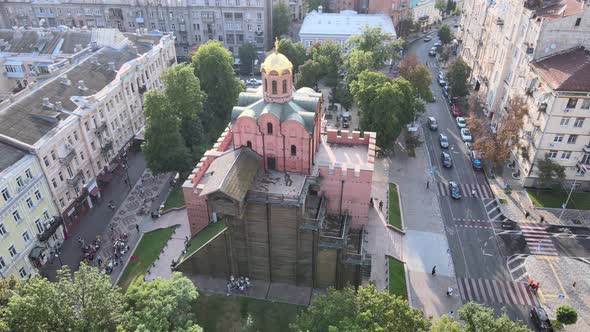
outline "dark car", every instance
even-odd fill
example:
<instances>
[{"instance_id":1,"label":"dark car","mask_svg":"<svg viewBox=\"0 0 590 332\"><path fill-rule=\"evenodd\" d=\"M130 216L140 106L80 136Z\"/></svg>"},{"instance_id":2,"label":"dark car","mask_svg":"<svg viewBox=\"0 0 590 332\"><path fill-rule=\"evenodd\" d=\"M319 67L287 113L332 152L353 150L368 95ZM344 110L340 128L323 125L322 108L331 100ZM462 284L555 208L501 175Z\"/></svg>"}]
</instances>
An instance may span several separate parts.
<instances>
[{"instance_id":1,"label":"dark car","mask_svg":"<svg viewBox=\"0 0 590 332\"><path fill-rule=\"evenodd\" d=\"M478 152L474 150L472 150L469 155L472 162L472 167L476 170L481 170L483 167L482 161L480 157Z\"/></svg>"},{"instance_id":2,"label":"dark car","mask_svg":"<svg viewBox=\"0 0 590 332\"><path fill-rule=\"evenodd\" d=\"M449 186L450 196L454 199L460 199L462 196L458 184L452 181L450 183L449 181Z\"/></svg>"},{"instance_id":3,"label":"dark car","mask_svg":"<svg viewBox=\"0 0 590 332\"><path fill-rule=\"evenodd\" d=\"M441 155L441 159L443 166L447 168L451 168L453 166L453 162L451 157L449 153L445 152L442 152Z\"/></svg>"},{"instance_id":4,"label":"dark car","mask_svg":"<svg viewBox=\"0 0 590 332\"><path fill-rule=\"evenodd\" d=\"M542 307L533 307L530 312L530 317L533 322L540 332L553 332L554 330L548 317L545 311Z\"/></svg>"}]
</instances>

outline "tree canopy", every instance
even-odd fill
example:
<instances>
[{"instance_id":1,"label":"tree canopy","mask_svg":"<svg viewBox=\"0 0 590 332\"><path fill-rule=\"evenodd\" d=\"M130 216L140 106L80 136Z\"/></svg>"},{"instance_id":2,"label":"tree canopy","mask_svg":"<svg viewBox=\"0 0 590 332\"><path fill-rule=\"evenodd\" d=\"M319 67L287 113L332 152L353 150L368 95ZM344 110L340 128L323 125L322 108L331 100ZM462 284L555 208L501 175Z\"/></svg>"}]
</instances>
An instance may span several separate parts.
<instances>
[{"instance_id":1,"label":"tree canopy","mask_svg":"<svg viewBox=\"0 0 590 332\"><path fill-rule=\"evenodd\" d=\"M292 16L290 9L286 1L280 1L273 6L272 18L273 38L279 38L288 32Z\"/></svg>"},{"instance_id":2,"label":"tree canopy","mask_svg":"<svg viewBox=\"0 0 590 332\"><path fill-rule=\"evenodd\" d=\"M290 38L284 38L279 40L279 52L287 57L293 65L293 69L296 74L299 70L299 66L305 62L307 57L306 52L305 46L301 43L297 42L293 42Z\"/></svg>"},{"instance_id":3,"label":"tree canopy","mask_svg":"<svg viewBox=\"0 0 590 332\"><path fill-rule=\"evenodd\" d=\"M318 10L318 7L321 5L323 8L323 12L329 12L329 1L327 0L310 0L308 3L308 7L309 11L316 10Z\"/></svg>"},{"instance_id":4,"label":"tree canopy","mask_svg":"<svg viewBox=\"0 0 590 332\"><path fill-rule=\"evenodd\" d=\"M255 46L252 43L246 42L238 48L238 54L240 61L240 70L242 74L248 75L253 72L253 66L254 62L257 58L257 51Z\"/></svg>"},{"instance_id":5,"label":"tree canopy","mask_svg":"<svg viewBox=\"0 0 590 332\"><path fill-rule=\"evenodd\" d=\"M338 84L339 80L339 71L342 64L342 47L334 41L329 40L321 43L315 43L310 50L311 59L319 63L320 67L320 75L324 80L327 86L335 88Z\"/></svg>"},{"instance_id":6,"label":"tree canopy","mask_svg":"<svg viewBox=\"0 0 590 332\"><path fill-rule=\"evenodd\" d=\"M400 62L399 69L400 75L409 81L415 89L416 95L424 100L429 101L433 101L433 95L429 85L432 83L432 77L430 72L427 67L423 64L418 63L417 58L415 54L411 54L405 58Z\"/></svg>"},{"instance_id":7,"label":"tree canopy","mask_svg":"<svg viewBox=\"0 0 590 332\"><path fill-rule=\"evenodd\" d=\"M576 310L572 307L568 305L560 305L556 310L556 319L563 324L568 325L574 324L576 323L578 318L578 314Z\"/></svg>"},{"instance_id":8,"label":"tree canopy","mask_svg":"<svg viewBox=\"0 0 590 332\"><path fill-rule=\"evenodd\" d=\"M435 3L434 7L438 10L442 17L444 17L444 15L447 11L447 1L445 0L436 0Z\"/></svg>"},{"instance_id":9,"label":"tree canopy","mask_svg":"<svg viewBox=\"0 0 590 332\"><path fill-rule=\"evenodd\" d=\"M512 321L504 312L498 317L494 317L494 310L492 309L470 301L458 310L458 317L466 323L460 331L469 332L482 332L486 331L501 332L532 332L522 321Z\"/></svg>"},{"instance_id":10,"label":"tree canopy","mask_svg":"<svg viewBox=\"0 0 590 332\"><path fill-rule=\"evenodd\" d=\"M538 184L541 186L549 186L557 183L565 179L565 168L550 158L548 154L546 154L543 159L539 159L536 164L537 168Z\"/></svg>"},{"instance_id":11,"label":"tree canopy","mask_svg":"<svg viewBox=\"0 0 590 332\"><path fill-rule=\"evenodd\" d=\"M452 41L454 37L451 29L448 25L444 24L440 28L438 32L438 35L442 44L444 45L448 44Z\"/></svg>"},{"instance_id":12,"label":"tree canopy","mask_svg":"<svg viewBox=\"0 0 590 332\"><path fill-rule=\"evenodd\" d=\"M307 87L315 87L317 84L321 76L321 68L320 63L309 58L304 64L299 67L299 73L296 74L296 88Z\"/></svg>"},{"instance_id":13,"label":"tree canopy","mask_svg":"<svg viewBox=\"0 0 590 332\"><path fill-rule=\"evenodd\" d=\"M207 99L204 105L204 112L201 113L201 121L206 125L209 141L215 141L219 135L225 128L229 122L232 110L242 86L238 79L234 77L233 64L233 56L219 41L209 40L208 42L200 46L195 53L192 59L195 75L199 78L202 91L206 93Z\"/></svg>"},{"instance_id":14,"label":"tree canopy","mask_svg":"<svg viewBox=\"0 0 590 332\"><path fill-rule=\"evenodd\" d=\"M447 80L450 87L450 92L452 96L459 97L466 97L469 93L468 80L471 74L471 69L469 65L463 60L460 58L458 58L450 64L449 69L447 73Z\"/></svg>"},{"instance_id":15,"label":"tree canopy","mask_svg":"<svg viewBox=\"0 0 590 332\"><path fill-rule=\"evenodd\" d=\"M401 57L400 52L405 46L405 40L398 38L392 41L390 39L390 35L384 32L378 27L370 27L366 26L361 34L352 36L348 39L347 44L348 45L362 51L369 52L372 56L371 62L368 67L376 69L383 67L387 59L398 59Z\"/></svg>"},{"instance_id":16,"label":"tree canopy","mask_svg":"<svg viewBox=\"0 0 590 332\"><path fill-rule=\"evenodd\" d=\"M320 296L298 315L295 322L291 324L291 328L296 331L317 331L321 332L328 331L384 331L411 332L428 331L429 323L423 316L422 311L410 307L406 300L387 292L379 291L372 284L365 287L359 287L358 291L348 287L340 291L333 289L328 289L327 294Z\"/></svg>"},{"instance_id":17,"label":"tree canopy","mask_svg":"<svg viewBox=\"0 0 590 332\"><path fill-rule=\"evenodd\" d=\"M373 58L373 53L369 51L360 50L355 48L348 52L348 53L345 57L343 66L346 72L345 77L345 82L350 83L357 79L358 75L362 72L366 70L375 70Z\"/></svg>"}]
</instances>

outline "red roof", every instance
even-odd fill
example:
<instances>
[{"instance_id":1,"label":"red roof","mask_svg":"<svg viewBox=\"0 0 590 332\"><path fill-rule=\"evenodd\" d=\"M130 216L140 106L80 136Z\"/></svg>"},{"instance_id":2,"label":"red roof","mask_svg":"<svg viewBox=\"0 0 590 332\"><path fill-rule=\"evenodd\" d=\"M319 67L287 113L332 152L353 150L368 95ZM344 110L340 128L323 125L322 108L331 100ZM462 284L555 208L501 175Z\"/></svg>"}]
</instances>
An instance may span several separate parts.
<instances>
[{"instance_id":1,"label":"red roof","mask_svg":"<svg viewBox=\"0 0 590 332\"><path fill-rule=\"evenodd\" d=\"M554 2L550 1L544 1L545 6L535 11L535 15L538 17L543 17L551 20L572 15L578 14L583 12L584 8L584 2L579 0L558 0Z\"/></svg>"},{"instance_id":2,"label":"red roof","mask_svg":"<svg viewBox=\"0 0 590 332\"><path fill-rule=\"evenodd\" d=\"M550 56L530 64L533 69L542 79L548 83L553 90L557 91L590 92L590 53L582 47L577 47L572 49Z\"/></svg>"}]
</instances>

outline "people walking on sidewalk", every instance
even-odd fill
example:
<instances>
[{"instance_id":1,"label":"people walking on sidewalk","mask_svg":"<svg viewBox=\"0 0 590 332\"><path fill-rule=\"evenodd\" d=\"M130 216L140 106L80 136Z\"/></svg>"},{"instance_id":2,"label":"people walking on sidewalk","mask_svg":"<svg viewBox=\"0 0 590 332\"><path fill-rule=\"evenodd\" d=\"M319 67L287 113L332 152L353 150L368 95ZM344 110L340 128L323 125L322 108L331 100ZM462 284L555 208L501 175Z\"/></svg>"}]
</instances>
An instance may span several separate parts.
<instances>
[{"instance_id":1,"label":"people walking on sidewalk","mask_svg":"<svg viewBox=\"0 0 590 332\"><path fill-rule=\"evenodd\" d=\"M139 224L135 224L136 231L139 232L140 232L140 229Z\"/></svg>"},{"instance_id":2,"label":"people walking on sidewalk","mask_svg":"<svg viewBox=\"0 0 590 332\"><path fill-rule=\"evenodd\" d=\"M437 265L433 266L431 274L434 275L436 274L436 266Z\"/></svg>"},{"instance_id":3,"label":"people walking on sidewalk","mask_svg":"<svg viewBox=\"0 0 590 332\"><path fill-rule=\"evenodd\" d=\"M383 205L383 201L382 199L379 203L379 210L382 211Z\"/></svg>"}]
</instances>

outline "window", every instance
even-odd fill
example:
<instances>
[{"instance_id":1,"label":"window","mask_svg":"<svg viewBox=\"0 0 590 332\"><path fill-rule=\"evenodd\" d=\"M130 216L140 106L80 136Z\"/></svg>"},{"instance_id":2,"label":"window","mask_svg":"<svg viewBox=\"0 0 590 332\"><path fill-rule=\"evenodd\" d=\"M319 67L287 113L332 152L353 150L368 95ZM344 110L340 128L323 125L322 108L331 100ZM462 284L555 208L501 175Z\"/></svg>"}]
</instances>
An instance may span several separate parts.
<instances>
[{"instance_id":1,"label":"window","mask_svg":"<svg viewBox=\"0 0 590 332\"><path fill-rule=\"evenodd\" d=\"M85 159L83 151L81 151L80 153L80 157L83 161Z\"/></svg>"},{"instance_id":2,"label":"window","mask_svg":"<svg viewBox=\"0 0 590 332\"><path fill-rule=\"evenodd\" d=\"M574 123L574 127L580 128L584 126L583 125L585 119L583 118L576 118L576 119Z\"/></svg>"},{"instance_id":3,"label":"window","mask_svg":"<svg viewBox=\"0 0 590 332\"><path fill-rule=\"evenodd\" d=\"M18 210L14 210L12 214L14 219L17 223L21 221L21 219L22 219Z\"/></svg>"},{"instance_id":4,"label":"window","mask_svg":"<svg viewBox=\"0 0 590 332\"><path fill-rule=\"evenodd\" d=\"M565 135L560 134L556 134L554 138L554 143L559 143L563 142L564 136Z\"/></svg>"},{"instance_id":5,"label":"window","mask_svg":"<svg viewBox=\"0 0 590 332\"><path fill-rule=\"evenodd\" d=\"M25 243L28 243L31 239L30 235L29 235L28 231L24 231L22 234L23 240L24 238Z\"/></svg>"},{"instance_id":6,"label":"window","mask_svg":"<svg viewBox=\"0 0 590 332\"><path fill-rule=\"evenodd\" d=\"M26 199L26 203L29 208L30 209L34 208L34 204L31 198L30 197Z\"/></svg>"},{"instance_id":7,"label":"window","mask_svg":"<svg viewBox=\"0 0 590 332\"><path fill-rule=\"evenodd\" d=\"M251 150L252 146L252 142L251 141L247 141L247 144L246 144L248 148L250 148Z\"/></svg>"},{"instance_id":8,"label":"window","mask_svg":"<svg viewBox=\"0 0 590 332\"><path fill-rule=\"evenodd\" d=\"M91 142L91 147L94 152L96 149L96 147L94 141Z\"/></svg>"},{"instance_id":9,"label":"window","mask_svg":"<svg viewBox=\"0 0 590 332\"><path fill-rule=\"evenodd\" d=\"M561 118L560 123L561 126L568 126L569 124L570 118Z\"/></svg>"},{"instance_id":10,"label":"window","mask_svg":"<svg viewBox=\"0 0 590 332\"><path fill-rule=\"evenodd\" d=\"M71 167L71 165L68 165L66 168L67 171L70 178L73 178L74 177L74 173Z\"/></svg>"},{"instance_id":11,"label":"window","mask_svg":"<svg viewBox=\"0 0 590 332\"><path fill-rule=\"evenodd\" d=\"M43 232L44 230L44 228L39 218L37 218L34 223L35 223L36 228L39 234Z\"/></svg>"},{"instance_id":12,"label":"window","mask_svg":"<svg viewBox=\"0 0 590 332\"><path fill-rule=\"evenodd\" d=\"M272 135L273 133L273 127L272 123L267 123L267 133L268 135Z\"/></svg>"},{"instance_id":13,"label":"window","mask_svg":"<svg viewBox=\"0 0 590 332\"><path fill-rule=\"evenodd\" d=\"M265 79L264 82L264 90L266 93L268 89L267 84L267 79Z\"/></svg>"},{"instance_id":14,"label":"window","mask_svg":"<svg viewBox=\"0 0 590 332\"><path fill-rule=\"evenodd\" d=\"M0 236L4 236L8 233L6 229L4 224L0 224Z\"/></svg>"},{"instance_id":15,"label":"window","mask_svg":"<svg viewBox=\"0 0 590 332\"><path fill-rule=\"evenodd\" d=\"M550 150L546 155L548 158L553 159L557 157L557 155L558 151L554 150Z\"/></svg>"},{"instance_id":16,"label":"window","mask_svg":"<svg viewBox=\"0 0 590 332\"><path fill-rule=\"evenodd\" d=\"M569 98L568 102L566 107L569 108L575 108L577 104L578 100L579 99L573 98Z\"/></svg>"},{"instance_id":17,"label":"window","mask_svg":"<svg viewBox=\"0 0 590 332\"><path fill-rule=\"evenodd\" d=\"M577 18L575 22L575 26L580 26L581 22L581 18Z\"/></svg>"},{"instance_id":18,"label":"window","mask_svg":"<svg viewBox=\"0 0 590 332\"><path fill-rule=\"evenodd\" d=\"M39 190L36 190L35 192L35 196L38 201L42 200L42 196Z\"/></svg>"},{"instance_id":19,"label":"window","mask_svg":"<svg viewBox=\"0 0 590 332\"><path fill-rule=\"evenodd\" d=\"M25 175L28 179L32 179L33 177L33 175L30 169L28 169L25 171Z\"/></svg>"},{"instance_id":20,"label":"window","mask_svg":"<svg viewBox=\"0 0 590 332\"><path fill-rule=\"evenodd\" d=\"M58 184L57 186L57 182L55 178L54 178L50 181L52 181L52 184L54 188L57 188Z\"/></svg>"},{"instance_id":21,"label":"window","mask_svg":"<svg viewBox=\"0 0 590 332\"><path fill-rule=\"evenodd\" d=\"M72 197L69 191L67 192L66 193L66 197L68 201L69 202L72 198Z\"/></svg>"},{"instance_id":22,"label":"window","mask_svg":"<svg viewBox=\"0 0 590 332\"><path fill-rule=\"evenodd\" d=\"M9 253L11 257L15 257L17 254L17 253L16 249L14 245L11 245L8 250L9 250Z\"/></svg>"},{"instance_id":23,"label":"window","mask_svg":"<svg viewBox=\"0 0 590 332\"><path fill-rule=\"evenodd\" d=\"M563 153L562 151L561 159L566 160L570 159L571 155L571 152L569 151L564 151Z\"/></svg>"},{"instance_id":24,"label":"window","mask_svg":"<svg viewBox=\"0 0 590 332\"><path fill-rule=\"evenodd\" d=\"M47 168L50 164L48 159L47 156L44 156L43 159L45 165Z\"/></svg>"},{"instance_id":25,"label":"window","mask_svg":"<svg viewBox=\"0 0 590 332\"><path fill-rule=\"evenodd\" d=\"M274 79L271 83L272 85L272 94L277 94L277 83Z\"/></svg>"},{"instance_id":26,"label":"window","mask_svg":"<svg viewBox=\"0 0 590 332\"><path fill-rule=\"evenodd\" d=\"M62 208L66 206L65 205L63 198L61 198L59 199L60 205Z\"/></svg>"},{"instance_id":27,"label":"window","mask_svg":"<svg viewBox=\"0 0 590 332\"><path fill-rule=\"evenodd\" d=\"M53 160L55 161L57 158L54 150L53 149L50 153Z\"/></svg>"},{"instance_id":28,"label":"window","mask_svg":"<svg viewBox=\"0 0 590 332\"><path fill-rule=\"evenodd\" d=\"M73 134L75 140L78 141L79 137L78 139L78 135L77 131L74 131Z\"/></svg>"},{"instance_id":29,"label":"window","mask_svg":"<svg viewBox=\"0 0 590 332\"><path fill-rule=\"evenodd\" d=\"M46 221L50 219L50 216L47 210L46 209L43 213L44 220L46 220Z\"/></svg>"},{"instance_id":30,"label":"window","mask_svg":"<svg viewBox=\"0 0 590 332\"><path fill-rule=\"evenodd\" d=\"M62 181L64 181L63 173L60 171L58 174L60 181L64 182Z\"/></svg>"},{"instance_id":31,"label":"window","mask_svg":"<svg viewBox=\"0 0 590 332\"><path fill-rule=\"evenodd\" d=\"M575 144L577 140L578 135L570 135L568 138L567 143L570 144Z\"/></svg>"},{"instance_id":32,"label":"window","mask_svg":"<svg viewBox=\"0 0 590 332\"><path fill-rule=\"evenodd\" d=\"M590 99L587 99L583 100L581 107L583 109L590 109Z\"/></svg>"},{"instance_id":33,"label":"window","mask_svg":"<svg viewBox=\"0 0 590 332\"><path fill-rule=\"evenodd\" d=\"M16 178L16 182L19 188L20 187L24 186L24 181L22 180L22 176L21 178L20 176Z\"/></svg>"},{"instance_id":34,"label":"window","mask_svg":"<svg viewBox=\"0 0 590 332\"><path fill-rule=\"evenodd\" d=\"M3 258L4 257L0 257L0 270L3 270L6 266L5 262Z\"/></svg>"},{"instance_id":35,"label":"window","mask_svg":"<svg viewBox=\"0 0 590 332\"><path fill-rule=\"evenodd\" d=\"M1 192L3 197L5 201L8 201L11 197L7 188L3 188Z\"/></svg>"},{"instance_id":36,"label":"window","mask_svg":"<svg viewBox=\"0 0 590 332\"><path fill-rule=\"evenodd\" d=\"M285 80L283 80L282 85L282 93L287 93L287 81Z\"/></svg>"},{"instance_id":37,"label":"window","mask_svg":"<svg viewBox=\"0 0 590 332\"><path fill-rule=\"evenodd\" d=\"M291 156L296 156L296 150L297 150L295 145L291 145Z\"/></svg>"},{"instance_id":38,"label":"window","mask_svg":"<svg viewBox=\"0 0 590 332\"><path fill-rule=\"evenodd\" d=\"M23 277L23 279L28 277L28 274L25 268L23 267L19 269L19 274L22 279Z\"/></svg>"}]
</instances>

